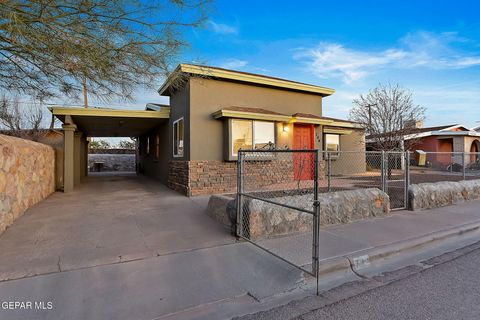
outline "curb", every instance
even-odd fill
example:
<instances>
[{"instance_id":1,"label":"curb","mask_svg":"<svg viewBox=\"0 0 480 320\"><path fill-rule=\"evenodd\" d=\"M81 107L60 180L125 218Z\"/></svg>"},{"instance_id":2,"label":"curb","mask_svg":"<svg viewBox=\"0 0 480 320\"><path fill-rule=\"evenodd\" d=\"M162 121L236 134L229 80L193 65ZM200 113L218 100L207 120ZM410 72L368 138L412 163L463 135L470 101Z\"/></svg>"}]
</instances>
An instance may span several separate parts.
<instances>
[{"instance_id":1,"label":"curb","mask_svg":"<svg viewBox=\"0 0 480 320\"><path fill-rule=\"evenodd\" d=\"M420 249L424 247L436 244L448 239L480 230L480 222L475 222L453 227L448 229L434 232L421 236L395 242L371 248L358 251L341 256L320 261L319 272L320 276L333 276L341 273L352 272L356 274L360 270L369 266L373 263L378 262L399 254Z\"/></svg>"}]
</instances>

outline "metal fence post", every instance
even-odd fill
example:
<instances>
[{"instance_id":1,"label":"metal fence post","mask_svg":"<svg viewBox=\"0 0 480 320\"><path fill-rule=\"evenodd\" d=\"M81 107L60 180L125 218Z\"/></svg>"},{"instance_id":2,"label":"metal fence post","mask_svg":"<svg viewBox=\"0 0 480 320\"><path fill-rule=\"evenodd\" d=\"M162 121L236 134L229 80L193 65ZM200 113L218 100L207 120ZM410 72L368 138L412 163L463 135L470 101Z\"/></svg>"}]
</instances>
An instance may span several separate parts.
<instances>
[{"instance_id":1,"label":"metal fence post","mask_svg":"<svg viewBox=\"0 0 480 320\"><path fill-rule=\"evenodd\" d=\"M319 295L319 243L320 221L320 206L318 198L318 194L319 162L319 153L318 149L315 150L314 173L314 200L313 204L314 208L313 225L313 248L312 260L313 272L316 278L316 294Z\"/></svg>"},{"instance_id":2,"label":"metal fence post","mask_svg":"<svg viewBox=\"0 0 480 320\"><path fill-rule=\"evenodd\" d=\"M465 169L466 163L465 158L466 154L464 151L462 154L462 172L464 182L466 179L466 167Z\"/></svg>"},{"instance_id":3,"label":"metal fence post","mask_svg":"<svg viewBox=\"0 0 480 320\"><path fill-rule=\"evenodd\" d=\"M243 233L243 221L242 217L243 211L243 177L243 153L240 149L238 152L237 167L237 203L236 210L237 208L236 217L236 237L242 237Z\"/></svg>"},{"instance_id":4,"label":"metal fence post","mask_svg":"<svg viewBox=\"0 0 480 320\"><path fill-rule=\"evenodd\" d=\"M386 183L385 178L386 180L385 168L386 170L385 161L385 150L382 150L381 157L381 187L382 191L387 192L386 187Z\"/></svg>"},{"instance_id":5,"label":"metal fence post","mask_svg":"<svg viewBox=\"0 0 480 320\"><path fill-rule=\"evenodd\" d=\"M327 156L327 192L330 192L331 190L331 153L327 151L326 150Z\"/></svg>"},{"instance_id":6,"label":"metal fence post","mask_svg":"<svg viewBox=\"0 0 480 320\"><path fill-rule=\"evenodd\" d=\"M406 164L405 165L405 180L404 199L404 205L406 209L408 206L409 195L408 194L408 190L410 183L410 152L408 151L406 151L405 156L404 156Z\"/></svg>"}]
</instances>

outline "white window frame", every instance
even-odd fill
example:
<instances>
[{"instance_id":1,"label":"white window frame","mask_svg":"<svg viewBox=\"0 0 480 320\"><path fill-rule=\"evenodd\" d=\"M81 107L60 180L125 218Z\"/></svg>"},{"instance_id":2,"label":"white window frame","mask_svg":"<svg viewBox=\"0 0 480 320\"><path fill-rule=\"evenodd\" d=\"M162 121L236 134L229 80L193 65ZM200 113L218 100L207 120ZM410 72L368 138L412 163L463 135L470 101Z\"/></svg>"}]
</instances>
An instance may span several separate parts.
<instances>
[{"instance_id":1,"label":"white window frame","mask_svg":"<svg viewBox=\"0 0 480 320\"><path fill-rule=\"evenodd\" d=\"M341 148L341 136L340 134L330 133L324 133L323 140L324 138L324 151L329 152L331 156L331 158L337 158L340 156ZM338 150L336 151L331 151L327 150L327 135L338 136Z\"/></svg>"},{"instance_id":2,"label":"white window frame","mask_svg":"<svg viewBox=\"0 0 480 320\"><path fill-rule=\"evenodd\" d=\"M184 131L185 133L185 124L184 117L181 117L173 122L172 129L172 153L174 158L180 158L184 156L185 136ZM180 148L177 144L177 154L175 154L175 144L177 143L175 140L175 130L177 130L176 134L178 139L179 135L179 126L178 124L181 120L183 123L182 129L183 131L183 142L182 151L183 152L179 153ZM177 141L180 142L180 140Z\"/></svg>"},{"instance_id":3,"label":"white window frame","mask_svg":"<svg viewBox=\"0 0 480 320\"><path fill-rule=\"evenodd\" d=\"M229 138L228 145L228 155L227 159L231 161L237 160L238 158L238 153L234 155L233 140L233 121L237 120L242 121L248 121L251 123L252 131L252 148L254 148L253 143L254 145L255 139L255 129L254 122L262 122L269 123L273 125L273 136L274 140L273 142L274 146L276 146L277 140L277 129L276 122L274 121L269 121L249 119L243 119L231 118L229 119L228 120L228 140Z\"/></svg>"}]
</instances>

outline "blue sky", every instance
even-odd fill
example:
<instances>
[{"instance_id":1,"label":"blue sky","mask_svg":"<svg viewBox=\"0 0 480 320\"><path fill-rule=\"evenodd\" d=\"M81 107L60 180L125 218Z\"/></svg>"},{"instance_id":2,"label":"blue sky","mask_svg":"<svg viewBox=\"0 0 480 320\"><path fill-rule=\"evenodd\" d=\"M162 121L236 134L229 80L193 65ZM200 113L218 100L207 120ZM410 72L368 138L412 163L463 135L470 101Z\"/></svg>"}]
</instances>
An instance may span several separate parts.
<instances>
[{"instance_id":1,"label":"blue sky","mask_svg":"<svg viewBox=\"0 0 480 320\"><path fill-rule=\"evenodd\" d=\"M188 32L185 36L192 46L182 54L181 61L200 63L281 77L328 87L336 89L336 93L324 100L324 115L347 118L354 98L381 83L398 83L414 92L414 102L427 108L426 125L458 123L474 126L480 118L480 20L478 16L480 5L475 1L305 1L235 1L219 0L214 3L209 15L209 20L203 28ZM137 99L132 105L143 107L147 101L161 101L155 92L139 92Z\"/></svg>"}]
</instances>

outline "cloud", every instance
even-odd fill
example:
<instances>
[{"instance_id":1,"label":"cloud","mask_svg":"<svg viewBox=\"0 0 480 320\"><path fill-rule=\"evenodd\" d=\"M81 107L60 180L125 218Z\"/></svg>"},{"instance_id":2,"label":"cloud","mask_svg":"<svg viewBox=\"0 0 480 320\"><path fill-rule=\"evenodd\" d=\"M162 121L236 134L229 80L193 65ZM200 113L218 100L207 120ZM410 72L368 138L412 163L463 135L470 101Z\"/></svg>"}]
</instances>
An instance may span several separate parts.
<instances>
[{"instance_id":1,"label":"cloud","mask_svg":"<svg viewBox=\"0 0 480 320\"><path fill-rule=\"evenodd\" d=\"M425 32L409 33L398 41L397 45L383 50L374 51L370 50L356 50L348 48L338 43L323 42L312 48L299 48L293 59L306 61L308 68L317 76L321 78L329 78L336 77L340 78L346 83L357 81L383 69L409 69L421 67L440 70L449 69L460 69L480 66L480 53L465 53L457 48L458 43L467 43L467 39L461 38L455 33L446 33L436 34Z\"/></svg>"},{"instance_id":2,"label":"cloud","mask_svg":"<svg viewBox=\"0 0 480 320\"><path fill-rule=\"evenodd\" d=\"M209 20L208 23L209 26L212 31L216 33L224 35L233 34L238 34L238 29L237 27L226 25L228 24L217 23L212 20Z\"/></svg>"},{"instance_id":3,"label":"cloud","mask_svg":"<svg viewBox=\"0 0 480 320\"><path fill-rule=\"evenodd\" d=\"M248 63L248 61L241 60L233 58L227 60L222 63L219 64L219 67L227 69L236 69L241 68L247 65Z\"/></svg>"}]
</instances>

